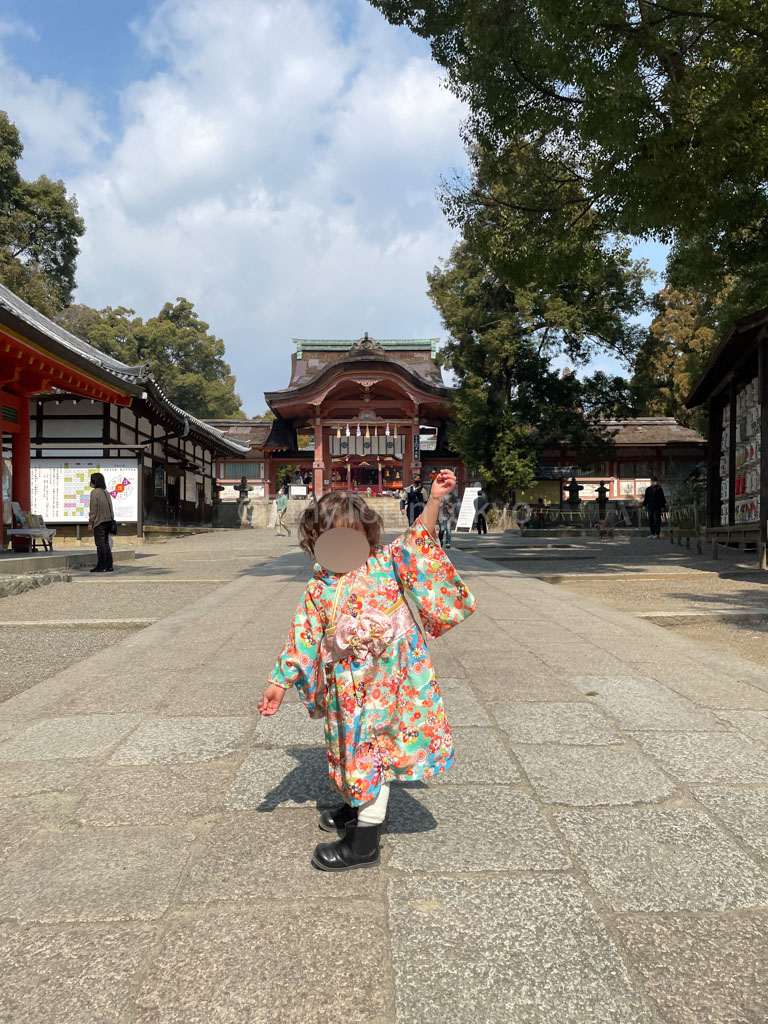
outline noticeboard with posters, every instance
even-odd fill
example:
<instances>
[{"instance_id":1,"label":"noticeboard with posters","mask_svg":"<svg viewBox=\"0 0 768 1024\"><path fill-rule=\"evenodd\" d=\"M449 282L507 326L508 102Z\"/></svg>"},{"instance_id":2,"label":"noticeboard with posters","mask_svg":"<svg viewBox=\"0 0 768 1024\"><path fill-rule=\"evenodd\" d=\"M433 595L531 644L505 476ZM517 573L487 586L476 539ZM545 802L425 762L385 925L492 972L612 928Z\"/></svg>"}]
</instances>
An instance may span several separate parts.
<instances>
[{"instance_id":1,"label":"noticeboard with posters","mask_svg":"<svg viewBox=\"0 0 768 1024\"><path fill-rule=\"evenodd\" d=\"M115 517L118 522L136 522L138 517L138 465L136 459L55 459L31 460L31 512L42 516L47 523L87 523L90 503L90 477L93 472L103 473L112 501Z\"/></svg>"}]
</instances>

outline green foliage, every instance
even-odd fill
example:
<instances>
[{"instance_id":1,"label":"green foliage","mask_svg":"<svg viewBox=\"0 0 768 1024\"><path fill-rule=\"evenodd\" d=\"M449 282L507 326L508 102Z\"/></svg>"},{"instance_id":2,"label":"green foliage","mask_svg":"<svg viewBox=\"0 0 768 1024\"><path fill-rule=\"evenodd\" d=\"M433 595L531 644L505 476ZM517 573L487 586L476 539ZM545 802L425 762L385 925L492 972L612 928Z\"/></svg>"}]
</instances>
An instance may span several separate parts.
<instances>
[{"instance_id":1,"label":"green foliage","mask_svg":"<svg viewBox=\"0 0 768 1024\"><path fill-rule=\"evenodd\" d=\"M235 379L225 359L225 348L222 340L209 333L209 325L199 318L192 303L184 298L178 298L176 304L166 303L158 315L144 322L132 309L108 307L100 311L81 305L73 306L63 312L58 320L64 327L88 341L101 351L133 366L149 364L153 375L171 400L186 411L200 418L244 418L239 397L235 392Z\"/></svg>"},{"instance_id":2,"label":"green foliage","mask_svg":"<svg viewBox=\"0 0 768 1024\"><path fill-rule=\"evenodd\" d=\"M768 278L768 4L751 0L693 0L679 5L646 0L584 0L578 3L549 0L510 3L488 0L370 0L392 23L405 25L430 42L434 58L447 71L449 87L470 107L465 129L466 140L493 155L511 146L533 148L540 158L538 169L528 162L518 169L510 193L518 213L544 217L552 210L595 211L606 230L627 236L650 236L675 243L673 286L719 290L728 277L741 281L728 316L764 305Z\"/></svg>"},{"instance_id":3,"label":"green foliage","mask_svg":"<svg viewBox=\"0 0 768 1024\"><path fill-rule=\"evenodd\" d=\"M718 343L718 335L713 326L717 318L718 302L709 307L691 288L683 291L665 288L655 296L656 315L649 329L647 338L637 356L632 384L639 407L644 415L673 416L682 424L704 432L706 428L706 415L703 409L688 410L684 402Z\"/></svg>"},{"instance_id":4,"label":"green foliage","mask_svg":"<svg viewBox=\"0 0 768 1024\"><path fill-rule=\"evenodd\" d=\"M76 262L79 251L78 239L83 235L85 228L74 197L68 197L63 181L52 181L43 175L33 182L27 182L18 174L17 163L23 150L18 131L4 112L0 110L0 281L44 314L52 317L71 302L75 283Z\"/></svg>"},{"instance_id":5,"label":"green foliage","mask_svg":"<svg viewBox=\"0 0 768 1024\"><path fill-rule=\"evenodd\" d=\"M428 275L429 293L451 337L439 354L440 363L453 372L457 380L450 442L468 466L477 472L492 499L508 499L514 490L527 488L533 481L539 452L567 439L587 456L604 454L611 446L599 428L598 417L610 412L624 381L602 375L582 383L572 372L557 372L552 365L553 356L565 353L584 360L595 346L612 348L626 354L636 335L626 318L605 307L596 317L592 290L527 282L518 290L486 260L485 253L492 251L496 237L486 237L482 256L474 250L479 234L476 221L469 232L471 240L458 243L450 258ZM635 291L638 273L630 267L624 276L627 289Z\"/></svg>"}]
</instances>

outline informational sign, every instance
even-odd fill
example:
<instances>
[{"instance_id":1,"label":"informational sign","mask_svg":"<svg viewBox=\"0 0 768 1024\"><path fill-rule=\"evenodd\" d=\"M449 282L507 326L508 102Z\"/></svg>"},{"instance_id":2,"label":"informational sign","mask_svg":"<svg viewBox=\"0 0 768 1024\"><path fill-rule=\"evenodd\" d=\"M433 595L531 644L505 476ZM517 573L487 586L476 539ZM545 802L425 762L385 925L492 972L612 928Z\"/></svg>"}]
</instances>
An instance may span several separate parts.
<instances>
[{"instance_id":1,"label":"informational sign","mask_svg":"<svg viewBox=\"0 0 768 1024\"><path fill-rule=\"evenodd\" d=\"M457 532L463 530L471 531L473 526L475 515L475 508L474 503L477 496L481 489L479 486L472 486L465 489L455 529Z\"/></svg>"},{"instance_id":2,"label":"informational sign","mask_svg":"<svg viewBox=\"0 0 768 1024\"><path fill-rule=\"evenodd\" d=\"M42 516L47 523L88 523L91 488L90 479L92 472L103 473L112 501L115 517L118 522L136 522L138 517L138 467L137 460L96 459L62 460L55 459L31 460L31 512Z\"/></svg>"}]
</instances>

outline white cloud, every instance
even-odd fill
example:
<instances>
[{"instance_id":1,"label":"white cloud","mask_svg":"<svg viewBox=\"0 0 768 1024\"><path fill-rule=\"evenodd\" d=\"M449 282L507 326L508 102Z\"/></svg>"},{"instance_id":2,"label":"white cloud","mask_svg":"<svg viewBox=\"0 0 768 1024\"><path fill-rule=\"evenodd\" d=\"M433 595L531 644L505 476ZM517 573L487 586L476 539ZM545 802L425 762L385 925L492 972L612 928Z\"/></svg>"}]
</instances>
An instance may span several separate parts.
<instances>
[{"instance_id":1,"label":"white cloud","mask_svg":"<svg viewBox=\"0 0 768 1024\"><path fill-rule=\"evenodd\" d=\"M106 138L95 105L85 93L58 80L47 78L36 80L14 65L0 47L0 76L3 86L0 102L20 131L25 148L20 168L26 177L33 178L44 172L51 178L59 175L50 168L83 165L92 159L97 148ZM20 20L0 20L0 41L14 34L37 39L33 28Z\"/></svg>"},{"instance_id":2,"label":"white cloud","mask_svg":"<svg viewBox=\"0 0 768 1024\"><path fill-rule=\"evenodd\" d=\"M457 131L463 113L423 48L409 34L392 28L362 0L163 0L147 23L133 27L140 45L162 65L162 71L125 89L120 98L122 123L106 156L93 158L100 137L83 130L87 99L59 85L59 108L71 103L75 127L68 158L81 160L81 171L67 182L77 192L87 227L78 274L78 299L93 305L128 304L147 316L178 295L186 295L225 342L247 412L263 410L263 391L285 386L288 379L292 336L422 336L440 334L439 319L425 295L425 273L450 250L452 236L433 193L440 175L465 162ZM27 83L29 95L45 96L46 83ZM43 131L24 132L39 142Z\"/></svg>"}]
</instances>

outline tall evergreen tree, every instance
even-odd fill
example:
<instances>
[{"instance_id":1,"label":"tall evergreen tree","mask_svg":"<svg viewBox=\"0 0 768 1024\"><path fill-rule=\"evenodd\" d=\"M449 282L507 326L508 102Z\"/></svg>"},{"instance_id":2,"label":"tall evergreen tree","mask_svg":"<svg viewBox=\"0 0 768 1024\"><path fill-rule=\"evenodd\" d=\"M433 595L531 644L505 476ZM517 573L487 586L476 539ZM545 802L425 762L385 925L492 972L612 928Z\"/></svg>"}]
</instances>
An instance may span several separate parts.
<instances>
[{"instance_id":1,"label":"tall evergreen tree","mask_svg":"<svg viewBox=\"0 0 768 1024\"><path fill-rule=\"evenodd\" d=\"M170 399L186 411L200 418L244 418L240 398L235 392L235 379L225 358L224 342L209 332L209 325L200 319L191 302L184 298L178 298L175 304L167 302L158 315L144 322L132 309L108 307L100 311L81 305L72 306L60 315L58 322L102 351L130 365L150 365L153 375Z\"/></svg>"},{"instance_id":2,"label":"tall evergreen tree","mask_svg":"<svg viewBox=\"0 0 768 1024\"><path fill-rule=\"evenodd\" d=\"M76 199L67 195L63 180L53 181L43 175L33 182L25 181L18 172L17 163L24 151L18 131L5 112L0 111L0 281L26 301L51 318L71 302L75 283L76 262L79 251L78 240L86 229L78 211Z\"/></svg>"}]
</instances>

